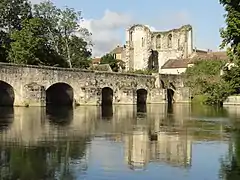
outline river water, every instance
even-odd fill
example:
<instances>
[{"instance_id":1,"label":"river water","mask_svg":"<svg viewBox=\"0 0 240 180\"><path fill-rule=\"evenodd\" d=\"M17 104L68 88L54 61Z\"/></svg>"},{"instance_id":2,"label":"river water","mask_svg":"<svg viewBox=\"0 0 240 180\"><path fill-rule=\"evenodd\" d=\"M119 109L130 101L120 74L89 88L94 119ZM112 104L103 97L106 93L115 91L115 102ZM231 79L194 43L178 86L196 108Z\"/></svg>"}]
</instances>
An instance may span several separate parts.
<instances>
[{"instance_id":1,"label":"river water","mask_svg":"<svg viewBox=\"0 0 240 180\"><path fill-rule=\"evenodd\" d=\"M169 106L165 105L149 105L144 107L128 106L99 107L91 106L72 108L19 108L0 108L0 180L51 180L55 179L68 180L83 179L96 180L100 179L107 180L135 180L157 179L168 180L216 180L220 179L233 180L240 180L240 112L237 107L220 108L184 105L178 105Z\"/></svg>"}]
</instances>

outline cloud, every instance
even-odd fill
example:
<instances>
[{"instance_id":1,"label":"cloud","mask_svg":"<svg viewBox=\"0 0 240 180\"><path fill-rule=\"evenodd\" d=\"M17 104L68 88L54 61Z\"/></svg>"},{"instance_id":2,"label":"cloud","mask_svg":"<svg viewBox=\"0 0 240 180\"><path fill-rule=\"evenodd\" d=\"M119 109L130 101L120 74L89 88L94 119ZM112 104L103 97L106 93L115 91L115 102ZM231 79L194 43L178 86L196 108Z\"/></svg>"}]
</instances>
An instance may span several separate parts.
<instances>
[{"instance_id":1,"label":"cloud","mask_svg":"<svg viewBox=\"0 0 240 180\"><path fill-rule=\"evenodd\" d=\"M125 37L122 32L124 32L128 26L132 24L133 23L133 19L130 15L122 13L115 12L109 11L111 10L106 10L104 13L103 17L98 19L86 19L85 18L83 22L81 22L81 26L88 29L92 34L92 41L94 45L93 50L93 56L100 56L107 52L108 52L118 45L123 43L123 41Z\"/></svg>"}]
</instances>

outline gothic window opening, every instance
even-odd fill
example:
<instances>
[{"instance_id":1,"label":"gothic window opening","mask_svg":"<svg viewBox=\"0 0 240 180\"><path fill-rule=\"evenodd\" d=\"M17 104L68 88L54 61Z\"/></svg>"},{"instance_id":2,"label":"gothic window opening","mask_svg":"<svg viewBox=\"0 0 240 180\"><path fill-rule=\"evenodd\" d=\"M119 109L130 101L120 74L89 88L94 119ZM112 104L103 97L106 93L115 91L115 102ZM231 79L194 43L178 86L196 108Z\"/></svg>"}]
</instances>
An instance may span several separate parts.
<instances>
[{"instance_id":1,"label":"gothic window opening","mask_svg":"<svg viewBox=\"0 0 240 180\"><path fill-rule=\"evenodd\" d=\"M145 44L145 40L142 36L142 42L141 40L142 46L143 48Z\"/></svg>"},{"instance_id":2,"label":"gothic window opening","mask_svg":"<svg viewBox=\"0 0 240 180\"><path fill-rule=\"evenodd\" d=\"M161 48L161 35L157 35L156 40L156 48Z\"/></svg>"},{"instance_id":3,"label":"gothic window opening","mask_svg":"<svg viewBox=\"0 0 240 180\"><path fill-rule=\"evenodd\" d=\"M129 40L132 41L133 39L133 32L131 31L129 36Z\"/></svg>"},{"instance_id":4,"label":"gothic window opening","mask_svg":"<svg viewBox=\"0 0 240 180\"><path fill-rule=\"evenodd\" d=\"M178 39L178 49L180 49L180 39Z\"/></svg>"},{"instance_id":5,"label":"gothic window opening","mask_svg":"<svg viewBox=\"0 0 240 180\"><path fill-rule=\"evenodd\" d=\"M167 45L168 43L168 48L172 48L172 34L169 34L168 37L168 42Z\"/></svg>"}]
</instances>

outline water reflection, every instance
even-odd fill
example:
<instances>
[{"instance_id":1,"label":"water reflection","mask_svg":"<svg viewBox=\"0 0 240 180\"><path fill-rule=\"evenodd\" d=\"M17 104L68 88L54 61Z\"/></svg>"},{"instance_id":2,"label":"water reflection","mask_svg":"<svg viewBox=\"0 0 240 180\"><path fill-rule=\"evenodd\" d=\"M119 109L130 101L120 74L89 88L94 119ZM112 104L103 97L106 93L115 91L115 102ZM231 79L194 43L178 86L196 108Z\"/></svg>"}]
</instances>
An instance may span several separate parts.
<instances>
[{"instance_id":1,"label":"water reflection","mask_svg":"<svg viewBox=\"0 0 240 180\"><path fill-rule=\"evenodd\" d=\"M220 110L228 113L220 115L215 112L209 115L209 111L193 107L186 105L161 105L133 106L106 106L98 107L94 106L73 108L26 108L0 109L0 126L5 128L0 133L0 179L18 179L22 180L41 179L97 179L96 177L104 179L109 179L114 176L123 179L135 179L139 175L132 171L130 175L127 168L132 170L141 169L148 169L142 177L152 179L160 179L164 173L171 179L184 179L183 175L162 171L158 168L154 174L153 164L158 164L168 168L175 167L188 168L189 174L198 172L198 154L196 153L199 142L201 147L198 153L203 151L205 156L211 152L205 152L204 148L211 146L210 144L205 145L204 142L209 141L213 143L227 144L229 141L233 144L227 146L233 148L225 155L227 157L213 167L221 165L221 169L217 168L222 177L228 177L225 179L235 179L232 177L239 177L235 174L240 171L239 167L240 137L239 132L236 128L231 132L228 127L235 127L238 122L237 115L230 115L235 110ZM206 167L206 174L213 173L212 179L216 179L218 173L213 171L209 172ZM225 116L229 121L215 119ZM209 163L212 162L211 156L209 156ZM204 179L200 172L199 178ZM214 154L216 154L218 149L215 149ZM174 173L177 170L172 169ZM194 158L196 158L194 165Z\"/></svg>"},{"instance_id":2,"label":"water reflection","mask_svg":"<svg viewBox=\"0 0 240 180\"><path fill-rule=\"evenodd\" d=\"M8 127L13 121L14 112L14 108L12 107L0 107L0 131L1 131L8 128Z\"/></svg>"},{"instance_id":3,"label":"water reflection","mask_svg":"<svg viewBox=\"0 0 240 180\"><path fill-rule=\"evenodd\" d=\"M237 106L230 106L224 108L225 112L226 115L226 111L230 119L229 123L232 128L230 129L231 135L230 141L229 142L228 151L225 156L224 158L221 158L221 162L220 177L225 180L235 180L240 179L240 120L239 122L240 117L239 110L238 112L239 107Z\"/></svg>"},{"instance_id":4,"label":"water reflection","mask_svg":"<svg viewBox=\"0 0 240 180\"><path fill-rule=\"evenodd\" d=\"M71 106L48 106L47 105L46 110L47 117L50 121L51 122L55 124L62 125L69 125L73 119L73 107Z\"/></svg>"},{"instance_id":5,"label":"water reflection","mask_svg":"<svg viewBox=\"0 0 240 180\"><path fill-rule=\"evenodd\" d=\"M113 106L111 105L102 105L101 108L102 119L111 119L113 116Z\"/></svg>"}]
</instances>

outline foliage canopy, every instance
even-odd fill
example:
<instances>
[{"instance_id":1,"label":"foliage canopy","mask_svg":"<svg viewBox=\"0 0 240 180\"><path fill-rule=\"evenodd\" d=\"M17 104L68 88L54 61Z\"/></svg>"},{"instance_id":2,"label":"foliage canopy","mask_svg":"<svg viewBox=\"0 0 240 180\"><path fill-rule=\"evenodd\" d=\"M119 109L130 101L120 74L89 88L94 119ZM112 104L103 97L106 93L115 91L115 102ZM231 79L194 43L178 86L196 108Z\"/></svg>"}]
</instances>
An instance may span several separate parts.
<instances>
[{"instance_id":1,"label":"foliage canopy","mask_svg":"<svg viewBox=\"0 0 240 180\"><path fill-rule=\"evenodd\" d=\"M65 67L85 68L89 67L91 52L91 47L92 45L89 39L91 35L87 29L81 27L79 23L82 18L81 13L71 8L58 9L51 1L45 1L38 4L31 5L29 1L23 0L4 0L0 2L0 62L9 62L22 64L45 65Z\"/></svg>"}]
</instances>

